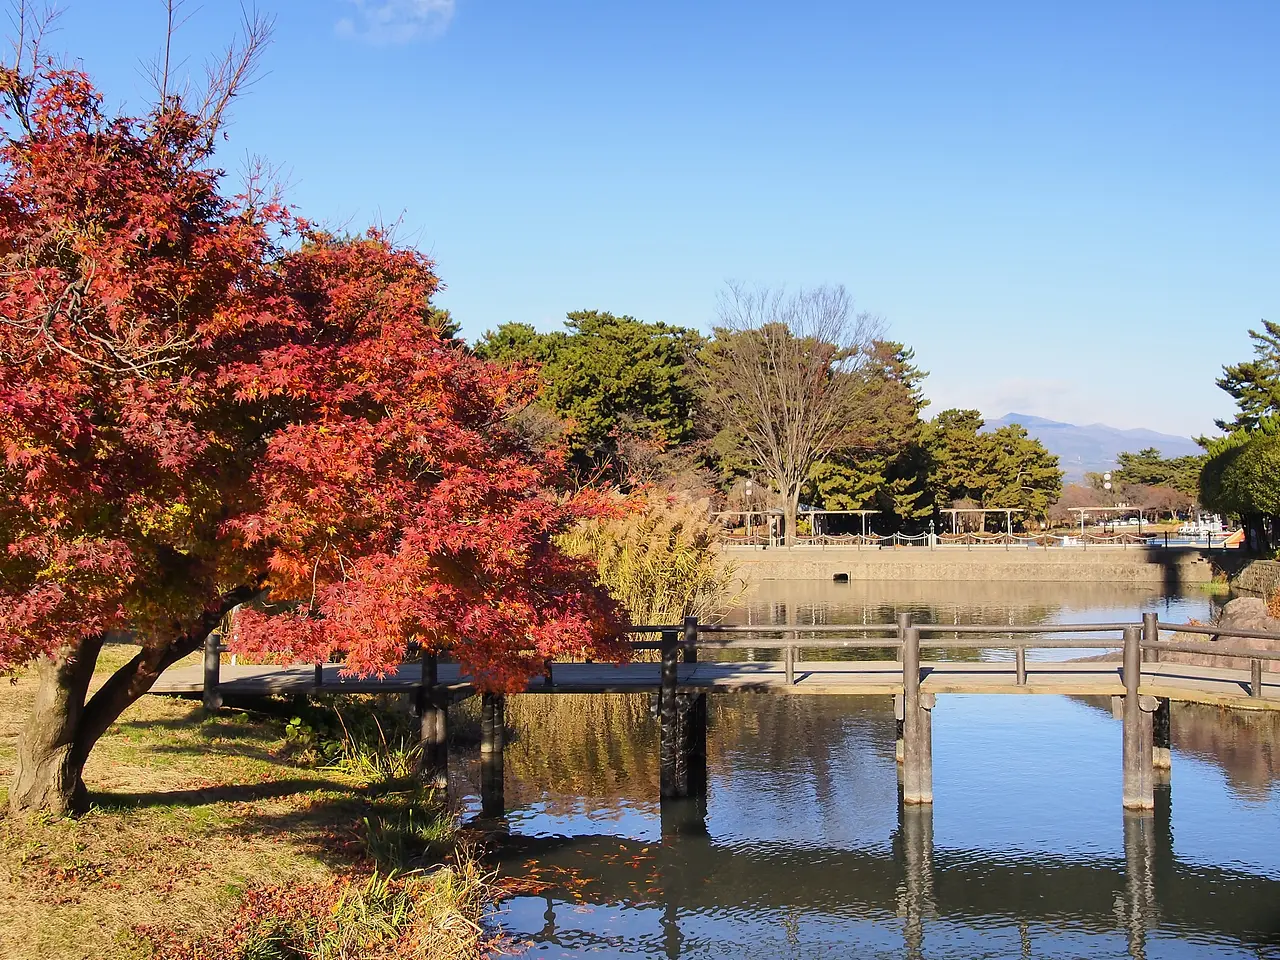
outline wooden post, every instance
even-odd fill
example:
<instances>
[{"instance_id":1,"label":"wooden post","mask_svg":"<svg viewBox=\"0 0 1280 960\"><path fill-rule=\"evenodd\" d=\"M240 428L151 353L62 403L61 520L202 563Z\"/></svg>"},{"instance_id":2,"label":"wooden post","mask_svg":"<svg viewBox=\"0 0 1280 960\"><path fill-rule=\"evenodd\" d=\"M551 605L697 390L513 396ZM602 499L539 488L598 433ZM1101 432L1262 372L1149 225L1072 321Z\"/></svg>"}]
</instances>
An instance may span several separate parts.
<instances>
[{"instance_id":1,"label":"wooden post","mask_svg":"<svg viewBox=\"0 0 1280 960\"><path fill-rule=\"evenodd\" d=\"M894 701L896 728L895 751L896 762L900 765L904 762L905 751L904 742L904 713L903 694L895 694ZM906 629L910 627L913 619L912 614L908 613L897 614L897 638L899 645L900 656Z\"/></svg>"},{"instance_id":2,"label":"wooden post","mask_svg":"<svg viewBox=\"0 0 1280 960\"><path fill-rule=\"evenodd\" d=\"M323 685L323 662L318 662L314 664L314 686L316 690L320 690Z\"/></svg>"},{"instance_id":3,"label":"wooden post","mask_svg":"<svg viewBox=\"0 0 1280 960\"><path fill-rule=\"evenodd\" d=\"M932 713L935 703L935 695L931 693L921 693L919 697L919 722L917 733L919 744L920 764L921 803L932 804L933 799L932 788L932 745L931 724Z\"/></svg>"},{"instance_id":4,"label":"wooden post","mask_svg":"<svg viewBox=\"0 0 1280 960\"><path fill-rule=\"evenodd\" d=\"M707 698L705 693L684 693L677 695L677 710L680 726L680 748L685 758L686 775L685 796L705 796L707 781ZM683 622L684 663L697 664L698 617L686 617Z\"/></svg>"},{"instance_id":5,"label":"wooden post","mask_svg":"<svg viewBox=\"0 0 1280 960\"><path fill-rule=\"evenodd\" d=\"M788 686L794 685L794 661L795 649L793 645L787 645L784 649L784 661L785 679Z\"/></svg>"},{"instance_id":6,"label":"wooden post","mask_svg":"<svg viewBox=\"0 0 1280 960\"><path fill-rule=\"evenodd\" d=\"M1159 640L1158 617L1156 613L1143 613L1142 638L1143 643L1153 643ZM1160 653L1158 649L1144 651L1144 657L1149 658L1149 662L1159 662Z\"/></svg>"},{"instance_id":7,"label":"wooden post","mask_svg":"<svg viewBox=\"0 0 1280 960\"><path fill-rule=\"evenodd\" d=\"M902 694L895 694L893 701L896 733L895 740L895 756L896 762L900 767L904 761L904 706ZM901 780L901 770L899 770L899 777Z\"/></svg>"},{"instance_id":8,"label":"wooden post","mask_svg":"<svg viewBox=\"0 0 1280 960\"><path fill-rule=\"evenodd\" d=\"M677 697L677 714L680 732L679 747L683 757L684 777L682 797L705 797L707 785L707 751L706 747L707 725L706 693L679 693Z\"/></svg>"},{"instance_id":9,"label":"wooden post","mask_svg":"<svg viewBox=\"0 0 1280 960\"><path fill-rule=\"evenodd\" d=\"M679 720L676 699L679 653L678 634L672 630L661 634L661 658L659 698L660 750L660 795L662 799L683 797L684 770L679 748Z\"/></svg>"},{"instance_id":10,"label":"wooden post","mask_svg":"<svg viewBox=\"0 0 1280 960\"><path fill-rule=\"evenodd\" d=\"M684 617L683 624L683 662L687 664L697 664L698 619L696 616Z\"/></svg>"},{"instance_id":11,"label":"wooden post","mask_svg":"<svg viewBox=\"0 0 1280 960\"><path fill-rule=\"evenodd\" d=\"M1122 747L1123 781L1122 800L1124 808L1134 810L1154 809L1152 715L1157 705L1154 698L1150 698L1149 710L1144 708L1139 692L1141 677L1141 631L1136 625L1124 628L1124 651L1123 674L1125 693L1123 712L1123 742Z\"/></svg>"},{"instance_id":12,"label":"wooden post","mask_svg":"<svg viewBox=\"0 0 1280 960\"><path fill-rule=\"evenodd\" d=\"M684 620L681 634L671 631L662 634L659 704L660 736L660 794L662 799L676 799L699 795L705 791L706 773L706 703L704 693L678 693L678 667L682 658L681 649L696 662L697 617L689 617Z\"/></svg>"},{"instance_id":13,"label":"wooden post","mask_svg":"<svg viewBox=\"0 0 1280 960\"><path fill-rule=\"evenodd\" d=\"M219 709L224 703L219 689L220 681L220 656L221 636L220 632L212 631L206 637L204 647L204 658L203 703L205 708L212 711Z\"/></svg>"},{"instance_id":14,"label":"wooden post","mask_svg":"<svg viewBox=\"0 0 1280 960\"><path fill-rule=\"evenodd\" d=\"M418 704L421 752L420 763L420 777L426 786L437 789L448 790L448 723L447 700L438 687L438 665L436 656L424 653L422 659L422 676L418 691Z\"/></svg>"},{"instance_id":15,"label":"wooden post","mask_svg":"<svg viewBox=\"0 0 1280 960\"><path fill-rule=\"evenodd\" d=\"M1263 680L1262 661L1254 658L1251 662L1251 673L1250 696L1256 698L1262 697L1263 693Z\"/></svg>"},{"instance_id":16,"label":"wooden post","mask_svg":"<svg viewBox=\"0 0 1280 960\"><path fill-rule=\"evenodd\" d=\"M485 816L501 816L505 809L504 794L505 699L501 694L487 693L482 695L481 716L481 797L482 811Z\"/></svg>"},{"instance_id":17,"label":"wooden post","mask_svg":"<svg viewBox=\"0 0 1280 960\"><path fill-rule=\"evenodd\" d=\"M903 658L904 758L904 804L932 804L931 724L928 710L920 691L919 630L916 626L905 628L902 651Z\"/></svg>"},{"instance_id":18,"label":"wooden post","mask_svg":"<svg viewBox=\"0 0 1280 960\"><path fill-rule=\"evenodd\" d=\"M1021 686L1025 686L1027 681L1026 670L1026 651L1024 646L1017 646L1015 656L1016 683Z\"/></svg>"}]
</instances>

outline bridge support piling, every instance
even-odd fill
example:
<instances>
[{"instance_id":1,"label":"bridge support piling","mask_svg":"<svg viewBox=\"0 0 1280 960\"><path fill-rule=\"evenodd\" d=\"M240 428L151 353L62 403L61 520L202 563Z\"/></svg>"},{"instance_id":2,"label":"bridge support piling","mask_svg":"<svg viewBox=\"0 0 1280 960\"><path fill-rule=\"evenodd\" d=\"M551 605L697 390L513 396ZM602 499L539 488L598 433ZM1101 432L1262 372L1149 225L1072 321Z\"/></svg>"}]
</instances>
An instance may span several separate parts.
<instances>
[{"instance_id":1,"label":"bridge support piling","mask_svg":"<svg viewBox=\"0 0 1280 960\"><path fill-rule=\"evenodd\" d=\"M904 706L902 694L895 694L894 701L896 728L895 757L898 764L903 764L905 755L904 738ZM902 613L897 616L897 638L901 652L905 636L905 632L911 625L913 618L911 613ZM901 770L898 771L901 779Z\"/></svg>"},{"instance_id":2,"label":"bridge support piling","mask_svg":"<svg viewBox=\"0 0 1280 960\"><path fill-rule=\"evenodd\" d=\"M501 816L505 811L504 786L505 700L501 694L486 693L482 695L481 718L481 800L482 812L485 816L494 817Z\"/></svg>"},{"instance_id":3,"label":"bridge support piling","mask_svg":"<svg viewBox=\"0 0 1280 960\"><path fill-rule=\"evenodd\" d=\"M447 698L438 686L438 666L436 656L424 653L422 661L422 677L418 692L418 709L420 729L421 754L419 775L424 785L435 789L448 790L448 725Z\"/></svg>"},{"instance_id":4,"label":"bridge support piling","mask_svg":"<svg viewBox=\"0 0 1280 960\"><path fill-rule=\"evenodd\" d=\"M1139 689L1141 678L1141 631L1136 625L1124 629L1124 647L1123 678L1126 692L1123 707L1122 755L1123 775L1122 803L1126 810L1154 810L1153 743L1152 714L1157 708L1156 698L1140 696Z\"/></svg>"},{"instance_id":5,"label":"bridge support piling","mask_svg":"<svg viewBox=\"0 0 1280 960\"><path fill-rule=\"evenodd\" d=\"M1170 713L1171 707L1169 698L1157 698L1157 708L1152 714L1153 766L1156 770L1171 771L1171 718Z\"/></svg>"},{"instance_id":6,"label":"bridge support piling","mask_svg":"<svg viewBox=\"0 0 1280 960\"><path fill-rule=\"evenodd\" d=\"M909 621L900 624L903 628L902 660L903 664L903 730L904 752L903 777L903 799L905 804L931 804L933 800L932 785L931 721L930 710L933 704L933 696L920 694L919 628L909 625Z\"/></svg>"},{"instance_id":7,"label":"bridge support piling","mask_svg":"<svg viewBox=\"0 0 1280 960\"><path fill-rule=\"evenodd\" d=\"M697 618L689 617L684 620L682 635L673 631L662 633L661 687L659 697L660 743L660 794L662 799L678 799L703 795L706 787L706 739L707 715L705 693L678 693L679 662L696 663ZM683 639L683 657L680 651Z\"/></svg>"},{"instance_id":8,"label":"bridge support piling","mask_svg":"<svg viewBox=\"0 0 1280 960\"><path fill-rule=\"evenodd\" d=\"M1156 709L1152 716L1153 732L1153 767L1157 770L1167 771L1171 769L1170 711L1170 701L1166 698L1160 698ZM1144 644L1157 642L1159 638L1158 614L1149 612L1143 614L1141 639ZM1160 654L1158 648L1142 651L1153 662L1158 662Z\"/></svg>"},{"instance_id":9,"label":"bridge support piling","mask_svg":"<svg viewBox=\"0 0 1280 960\"><path fill-rule=\"evenodd\" d=\"M904 707L902 694L894 694L894 709L896 734L895 743L895 758L898 765L904 764Z\"/></svg>"}]
</instances>

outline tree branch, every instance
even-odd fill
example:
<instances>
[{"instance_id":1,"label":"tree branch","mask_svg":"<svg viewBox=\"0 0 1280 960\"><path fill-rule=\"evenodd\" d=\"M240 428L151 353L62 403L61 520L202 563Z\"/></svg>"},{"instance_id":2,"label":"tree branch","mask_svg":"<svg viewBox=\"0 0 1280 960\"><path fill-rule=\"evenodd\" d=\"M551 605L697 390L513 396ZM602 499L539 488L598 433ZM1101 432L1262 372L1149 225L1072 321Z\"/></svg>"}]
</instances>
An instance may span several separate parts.
<instances>
[{"instance_id":1,"label":"tree branch","mask_svg":"<svg viewBox=\"0 0 1280 960\"><path fill-rule=\"evenodd\" d=\"M147 692L165 669L201 647L209 633L213 631L231 609L250 600L260 592L266 575L261 573L253 585L242 585L223 594L217 605L204 612L193 627L165 644L153 647L145 646L127 663L116 671L86 704L77 728L74 747L77 759L82 763L94 745L126 708Z\"/></svg>"}]
</instances>

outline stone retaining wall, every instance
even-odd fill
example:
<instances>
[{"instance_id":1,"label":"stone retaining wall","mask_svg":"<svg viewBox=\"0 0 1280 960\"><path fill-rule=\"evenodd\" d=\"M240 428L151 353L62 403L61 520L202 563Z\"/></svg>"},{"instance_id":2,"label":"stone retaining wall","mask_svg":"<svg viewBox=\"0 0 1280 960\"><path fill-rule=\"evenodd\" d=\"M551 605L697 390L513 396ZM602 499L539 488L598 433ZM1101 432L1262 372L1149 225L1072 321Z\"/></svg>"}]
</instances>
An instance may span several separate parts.
<instances>
[{"instance_id":1,"label":"stone retaining wall","mask_svg":"<svg viewBox=\"0 0 1280 960\"><path fill-rule=\"evenodd\" d=\"M1238 597L1228 603L1214 622L1214 626L1224 630L1240 630L1245 632L1280 633L1280 621L1270 616L1266 603L1262 599L1253 597ZM1220 667L1234 669L1248 669L1249 660L1212 654L1192 654L1170 651L1160 653L1163 661L1199 666ZM1181 642L1203 642L1207 639L1219 640L1240 649L1276 652L1280 642L1264 639L1226 636L1207 638L1203 634L1174 633L1170 639ZM1260 663L1264 672L1280 673L1280 661L1264 660Z\"/></svg>"},{"instance_id":2,"label":"stone retaining wall","mask_svg":"<svg viewBox=\"0 0 1280 960\"><path fill-rule=\"evenodd\" d=\"M756 550L730 547L725 552L738 566L742 576L751 583L763 580L832 580L840 576L853 580L1022 581L1162 584L1171 590L1212 581L1214 569L1201 551L1106 547L1085 550L1012 547L937 548L906 547L885 549L837 547L824 549L804 547Z\"/></svg>"},{"instance_id":3,"label":"stone retaining wall","mask_svg":"<svg viewBox=\"0 0 1280 960\"><path fill-rule=\"evenodd\" d=\"M1253 560L1232 576L1230 582L1233 590L1264 598L1272 595L1280 584L1280 562L1268 560Z\"/></svg>"}]
</instances>

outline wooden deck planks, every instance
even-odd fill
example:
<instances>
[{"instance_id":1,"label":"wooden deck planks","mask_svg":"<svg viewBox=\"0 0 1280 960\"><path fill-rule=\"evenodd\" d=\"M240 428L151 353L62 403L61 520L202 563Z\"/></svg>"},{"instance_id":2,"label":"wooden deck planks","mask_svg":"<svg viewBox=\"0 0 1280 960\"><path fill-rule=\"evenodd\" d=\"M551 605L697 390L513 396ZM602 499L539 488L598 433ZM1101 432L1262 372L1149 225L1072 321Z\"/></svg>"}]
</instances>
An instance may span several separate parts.
<instances>
[{"instance_id":1,"label":"wooden deck planks","mask_svg":"<svg viewBox=\"0 0 1280 960\"><path fill-rule=\"evenodd\" d=\"M783 662L764 661L744 662L707 661L679 666L680 687L687 690L805 695L891 695L902 692L902 666L896 661L803 661L796 664L794 685L787 685ZM1114 662L1027 662L1027 684L1017 685L1013 662L947 662L922 662L921 692L937 694L1040 694L1118 696L1125 693L1119 664ZM1249 670L1147 662L1143 667L1141 693L1176 700L1280 711L1280 674L1264 673L1263 698L1249 697ZM657 690L659 683L659 663L617 665L556 663L553 668L554 684L549 686L539 677L530 684L529 692L591 693ZM314 692L314 666L255 666L223 664L219 689L230 697ZM341 679L338 664L323 667L323 692L343 693L395 692L416 689L421 679L421 666L409 663L387 678ZM202 691L203 673L199 665L169 669L159 679L150 692L163 695L196 694ZM453 687L460 696L471 690L456 665L439 665L440 684Z\"/></svg>"}]
</instances>

